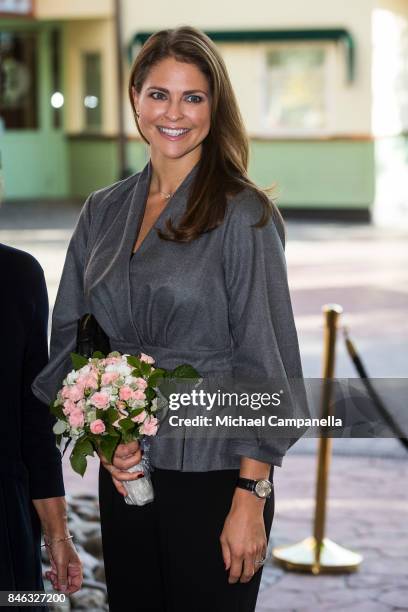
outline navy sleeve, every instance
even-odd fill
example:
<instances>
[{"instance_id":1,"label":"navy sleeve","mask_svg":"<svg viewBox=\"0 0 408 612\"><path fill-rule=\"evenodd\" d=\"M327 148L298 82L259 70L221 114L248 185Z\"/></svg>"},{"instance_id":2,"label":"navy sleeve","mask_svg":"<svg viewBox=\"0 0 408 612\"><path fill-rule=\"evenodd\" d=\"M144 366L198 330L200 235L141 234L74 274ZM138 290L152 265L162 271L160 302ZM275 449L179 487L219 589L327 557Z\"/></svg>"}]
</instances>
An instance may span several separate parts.
<instances>
[{"instance_id":1,"label":"navy sleeve","mask_svg":"<svg viewBox=\"0 0 408 612\"><path fill-rule=\"evenodd\" d=\"M32 382L40 370L47 364L48 358L47 335L48 313L48 298L44 274L38 263L32 270L32 316L31 325L29 329L23 364L22 423L22 449L23 459L29 473L30 493L32 499L39 499L64 496L64 490L60 452L57 447L55 436L52 430L54 419L50 413L48 405L36 398L31 389Z\"/></svg>"}]
</instances>

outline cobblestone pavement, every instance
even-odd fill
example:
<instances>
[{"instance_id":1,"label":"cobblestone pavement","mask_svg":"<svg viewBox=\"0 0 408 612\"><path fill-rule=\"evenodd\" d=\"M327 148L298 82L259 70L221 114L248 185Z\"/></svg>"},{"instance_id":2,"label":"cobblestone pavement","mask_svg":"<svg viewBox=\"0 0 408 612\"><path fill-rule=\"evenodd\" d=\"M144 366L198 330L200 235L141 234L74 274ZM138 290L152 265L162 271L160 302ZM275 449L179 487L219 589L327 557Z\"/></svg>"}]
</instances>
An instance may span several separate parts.
<instances>
[{"instance_id":1,"label":"cobblestone pavement","mask_svg":"<svg viewBox=\"0 0 408 612\"><path fill-rule=\"evenodd\" d=\"M325 535L337 544L363 555L363 561L359 569L351 574L314 576L304 573L287 571L269 561L265 567L258 601L257 612L287 611L306 612L338 612L352 608L357 612L387 612L391 610L408 610L408 480L408 462L404 460L369 457L349 457L337 455L333 457L330 471L326 526ZM289 455L284 460L282 467L275 470L275 512L270 541L270 547L297 543L312 534L316 472L316 458L311 456Z\"/></svg>"},{"instance_id":2,"label":"cobblestone pavement","mask_svg":"<svg viewBox=\"0 0 408 612\"><path fill-rule=\"evenodd\" d=\"M397 440L387 439L365 440L340 440L334 440L330 480L326 535L337 543L362 554L364 559L360 569L354 574L313 576L285 571L270 562L265 566L257 612L283 611L342 611L349 607L359 612L384 612L390 610L408 610L408 469L407 454ZM377 228L367 224L309 223L292 221L287 224L287 257L291 292L305 376L319 378L321 370L323 318L320 310L324 303L339 302L345 310L341 320L349 329L371 377L407 377L408 347L408 254L406 230ZM51 306L54 300L68 242L79 208L73 205L50 204L36 207L9 205L0 209L0 241L29 251L40 261L46 273ZM311 535L314 500L316 461L316 440L300 440L287 455L282 467L275 470L276 509L269 546L293 544ZM83 481L65 467L67 491L72 492L96 492L97 461L92 462ZM339 378L356 376L342 342L338 342L336 374Z\"/></svg>"}]
</instances>

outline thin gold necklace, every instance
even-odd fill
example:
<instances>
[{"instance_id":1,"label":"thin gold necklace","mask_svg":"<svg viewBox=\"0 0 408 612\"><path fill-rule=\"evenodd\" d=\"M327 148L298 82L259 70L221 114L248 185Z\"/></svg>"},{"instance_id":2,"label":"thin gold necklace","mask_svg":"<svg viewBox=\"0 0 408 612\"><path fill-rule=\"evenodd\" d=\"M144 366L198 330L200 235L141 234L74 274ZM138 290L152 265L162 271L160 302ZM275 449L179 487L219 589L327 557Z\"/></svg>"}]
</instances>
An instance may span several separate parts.
<instances>
[{"instance_id":1,"label":"thin gold necklace","mask_svg":"<svg viewBox=\"0 0 408 612\"><path fill-rule=\"evenodd\" d=\"M171 192L168 193L160 191L158 192L166 198L166 199L170 199L172 197L173 193Z\"/></svg>"}]
</instances>

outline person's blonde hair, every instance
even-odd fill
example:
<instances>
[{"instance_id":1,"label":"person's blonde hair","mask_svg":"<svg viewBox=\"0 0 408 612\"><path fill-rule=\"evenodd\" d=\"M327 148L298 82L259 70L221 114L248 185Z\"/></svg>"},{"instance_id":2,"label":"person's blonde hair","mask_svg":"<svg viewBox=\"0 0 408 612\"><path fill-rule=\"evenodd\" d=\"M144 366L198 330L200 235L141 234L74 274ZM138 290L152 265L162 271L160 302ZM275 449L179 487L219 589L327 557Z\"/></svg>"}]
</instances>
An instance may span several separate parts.
<instances>
[{"instance_id":1,"label":"person's blonde hair","mask_svg":"<svg viewBox=\"0 0 408 612\"><path fill-rule=\"evenodd\" d=\"M271 215L276 215L283 229L283 219L274 201L268 196L273 188L262 190L253 183L247 174L249 151L249 144L247 135L225 64L216 46L209 37L198 29L188 26L182 26L175 29L162 30L150 36L141 48L132 65L129 81L129 96L137 128L142 138L149 144L140 128L133 100L133 87L139 94L151 68L168 57L172 57L178 61L193 64L208 78L211 96L211 120L209 132L202 144L202 153L189 196L185 212L178 226L174 227L169 219L167 223L167 234L158 231L159 235L164 239L186 242L193 240L203 233L218 227L224 221L227 204L227 195L235 195L248 186L257 193L263 205L263 214L255 226L260 227L266 224Z\"/></svg>"}]
</instances>

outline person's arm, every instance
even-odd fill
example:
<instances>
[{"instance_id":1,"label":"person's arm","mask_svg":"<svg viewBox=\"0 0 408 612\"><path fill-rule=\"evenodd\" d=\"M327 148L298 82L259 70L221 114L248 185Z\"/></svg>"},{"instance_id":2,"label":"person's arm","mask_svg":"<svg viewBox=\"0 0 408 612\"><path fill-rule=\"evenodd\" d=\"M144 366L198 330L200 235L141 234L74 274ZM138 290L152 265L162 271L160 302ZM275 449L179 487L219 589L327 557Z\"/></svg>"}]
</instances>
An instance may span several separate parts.
<instances>
[{"instance_id":1,"label":"person's arm","mask_svg":"<svg viewBox=\"0 0 408 612\"><path fill-rule=\"evenodd\" d=\"M257 380L263 384L277 380L290 397L289 378L303 378L297 336L289 292L284 247L284 232L279 220L272 217L265 226L260 228L252 227L261 217L262 208L258 197L247 190L233 202L225 233L223 254L226 286L228 291L230 329L233 341L233 359L234 379L245 388L246 381ZM229 582L248 582L260 566L255 563L265 556L267 544L263 516L265 502L250 492L236 487L229 513L220 539L226 568L229 572ZM229 453L240 456L240 476L254 480L269 478L271 465L281 465L283 456L296 439L260 436L250 430L246 435L229 440Z\"/></svg>"},{"instance_id":2,"label":"person's arm","mask_svg":"<svg viewBox=\"0 0 408 612\"><path fill-rule=\"evenodd\" d=\"M54 497L56 498L36 499L32 501L40 519L45 543L49 556L52 568L50 572L47 572L46 577L51 581L53 588L70 594L76 592L81 588L83 577L82 568L82 564L77 553L68 529L67 522L67 511L65 497Z\"/></svg>"},{"instance_id":3,"label":"person's arm","mask_svg":"<svg viewBox=\"0 0 408 612\"><path fill-rule=\"evenodd\" d=\"M35 508L40 519L42 530L47 543L53 570L48 577L52 580L54 587L70 593L77 591L82 584L82 566L68 533L66 507L60 452L56 446L56 442L52 427L55 420L50 413L48 407L33 394L31 386L35 377L48 360L47 335L48 313L48 296L43 272L38 262L32 262L30 273L30 295L31 319L27 323L27 340L24 354L23 367L22 412L22 456L28 472L30 493Z\"/></svg>"}]
</instances>

